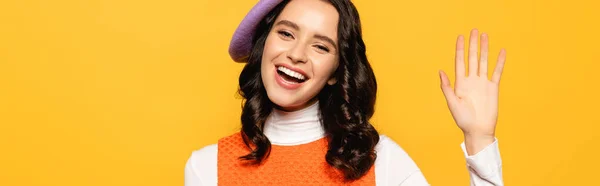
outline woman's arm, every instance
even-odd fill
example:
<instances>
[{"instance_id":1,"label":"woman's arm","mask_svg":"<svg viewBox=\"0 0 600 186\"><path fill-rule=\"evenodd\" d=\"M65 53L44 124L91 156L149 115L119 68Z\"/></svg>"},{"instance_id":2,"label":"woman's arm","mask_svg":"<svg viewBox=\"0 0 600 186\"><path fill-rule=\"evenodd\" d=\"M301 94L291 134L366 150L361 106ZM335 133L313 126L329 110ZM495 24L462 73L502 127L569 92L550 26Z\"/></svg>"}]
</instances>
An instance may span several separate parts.
<instances>
[{"instance_id":1,"label":"woman's arm","mask_svg":"<svg viewBox=\"0 0 600 186\"><path fill-rule=\"evenodd\" d=\"M208 186L217 185L217 164L218 144L213 144L204 147L200 149L193 152L192 153L187 162L185 168L185 179L184 186Z\"/></svg>"},{"instance_id":2,"label":"woman's arm","mask_svg":"<svg viewBox=\"0 0 600 186\"><path fill-rule=\"evenodd\" d=\"M488 77L488 36L485 32L481 36L481 43L480 60L477 59L478 43L479 33L477 29L473 29L470 34L468 59L469 69L468 74L466 74L465 61L464 39L461 34L457 39L456 45L455 66L455 85L453 89L447 76L443 71L440 71L441 88L446 100L449 109L457 126L461 129L465 137L465 141L462 146L466 156L468 167L471 177L471 185L503 185L502 181L501 160L495 136L495 132L498 115L499 85L506 57L506 53L504 49L500 51L495 69L490 80Z\"/></svg>"},{"instance_id":3,"label":"woman's arm","mask_svg":"<svg viewBox=\"0 0 600 186\"><path fill-rule=\"evenodd\" d=\"M194 169L193 162L194 161L192 157L190 157L187 162L185 168L184 181L184 185L187 186L201 186L203 185L200 178L197 173Z\"/></svg>"},{"instance_id":4,"label":"woman's arm","mask_svg":"<svg viewBox=\"0 0 600 186\"><path fill-rule=\"evenodd\" d=\"M492 143L487 145L480 151L475 154L468 154L465 143L460 144L466 159L467 168L469 172L470 178L470 186L500 186L504 185L502 177L502 162L498 146L498 142L496 138Z\"/></svg>"},{"instance_id":5,"label":"woman's arm","mask_svg":"<svg viewBox=\"0 0 600 186\"><path fill-rule=\"evenodd\" d=\"M412 159L395 141L385 135L381 135L379 143L376 145L375 149L377 153L377 158L375 162L376 185L381 186L388 186L392 185L397 186L429 186L429 185L416 163Z\"/></svg>"}]
</instances>

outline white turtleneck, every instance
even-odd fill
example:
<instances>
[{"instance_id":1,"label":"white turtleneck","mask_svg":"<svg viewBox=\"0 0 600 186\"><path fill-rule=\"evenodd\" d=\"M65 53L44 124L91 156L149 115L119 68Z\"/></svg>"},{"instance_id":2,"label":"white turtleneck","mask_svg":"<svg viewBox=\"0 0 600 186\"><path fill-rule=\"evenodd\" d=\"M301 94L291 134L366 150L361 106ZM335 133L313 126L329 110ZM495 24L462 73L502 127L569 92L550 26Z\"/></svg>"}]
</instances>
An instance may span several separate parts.
<instances>
[{"instance_id":1,"label":"white turtleneck","mask_svg":"<svg viewBox=\"0 0 600 186\"><path fill-rule=\"evenodd\" d=\"M269 117L268 117L263 130L264 134L268 137L272 144L286 146L298 145L312 142L325 136L325 132L319 120L318 102L308 107L294 112L287 112L276 109L275 108Z\"/></svg>"},{"instance_id":2,"label":"white turtleneck","mask_svg":"<svg viewBox=\"0 0 600 186\"><path fill-rule=\"evenodd\" d=\"M306 108L292 112L287 112L275 109L273 111L265 123L264 132L273 145L291 146L308 143L318 140L325 137L325 132L322 127L319 116L318 102ZM401 147L391 139L385 135L381 135L379 143L375 147L377 158L375 162L375 171L376 185L381 186L386 186L390 185L399 186L427 186L429 185L417 165ZM464 143L460 144L467 161L467 168L469 172L471 186L486 186L490 185L497 186L503 185L501 160L498 147L497 140L473 156L467 155ZM185 186L217 186L217 156L218 148L217 144L212 144L201 149L194 151L189 158L185 167Z\"/></svg>"}]
</instances>

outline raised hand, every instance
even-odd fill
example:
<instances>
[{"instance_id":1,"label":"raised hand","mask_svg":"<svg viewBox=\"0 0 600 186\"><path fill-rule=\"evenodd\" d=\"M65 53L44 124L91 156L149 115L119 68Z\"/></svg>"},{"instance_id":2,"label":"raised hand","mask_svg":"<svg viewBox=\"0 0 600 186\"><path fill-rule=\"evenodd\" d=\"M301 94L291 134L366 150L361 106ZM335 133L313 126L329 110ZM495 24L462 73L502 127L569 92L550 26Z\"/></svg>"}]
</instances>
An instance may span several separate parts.
<instances>
[{"instance_id":1,"label":"raised hand","mask_svg":"<svg viewBox=\"0 0 600 186\"><path fill-rule=\"evenodd\" d=\"M490 80L488 78L488 37L486 33L481 34L481 53L479 61L477 58L478 44L477 39L479 34L477 29L473 29L470 34L469 54L468 57L469 70L468 74L465 73L464 52L464 37L459 35L456 42L455 69L456 76L454 89L453 90L447 75L440 69L441 88L451 113L458 127L462 130L465 137L465 144L469 155L475 154L491 143L495 141L495 131L498 115L498 107L499 85L506 57L505 49L501 49L495 69Z\"/></svg>"}]
</instances>

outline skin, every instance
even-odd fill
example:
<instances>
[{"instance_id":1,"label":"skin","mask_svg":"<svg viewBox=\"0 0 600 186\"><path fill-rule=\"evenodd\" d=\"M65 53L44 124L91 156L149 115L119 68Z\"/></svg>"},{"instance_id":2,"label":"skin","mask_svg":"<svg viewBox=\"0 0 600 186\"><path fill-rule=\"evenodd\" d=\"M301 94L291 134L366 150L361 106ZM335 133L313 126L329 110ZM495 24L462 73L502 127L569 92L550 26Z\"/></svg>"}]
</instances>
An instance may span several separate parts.
<instances>
[{"instance_id":1,"label":"skin","mask_svg":"<svg viewBox=\"0 0 600 186\"><path fill-rule=\"evenodd\" d=\"M337 48L337 25L339 17L336 9L328 3L320 0L304 0L302 1L292 1L286 6L277 19L266 40L261 65L262 80L269 98L280 109L287 111L294 111L307 107L316 101L316 96L326 84L336 84L336 79L331 77L339 65ZM467 153L472 156L495 141L495 131L498 115L499 83L506 57L506 53L503 48L499 53L497 64L490 80L487 73L488 43L488 36L485 32L481 36L481 55L479 60L477 57L479 30L473 29L470 34L470 43L468 59L469 71L466 75L464 40L463 36L459 35L456 43L455 70L456 76L454 89L450 83L448 77L444 71L439 71L442 92L446 98L446 102L456 124L463 131ZM303 70L309 78L299 89L289 90L282 87L275 81L276 65L285 64Z\"/></svg>"},{"instance_id":2,"label":"skin","mask_svg":"<svg viewBox=\"0 0 600 186\"><path fill-rule=\"evenodd\" d=\"M477 40L479 33L477 29L473 29L470 34L468 62L469 66L469 73L465 74L465 61L464 39L462 35L458 36L456 44L455 67L456 76L454 90L451 86L448 77L444 72L440 70L441 88L446 100L449 109L458 127L463 131L467 153L471 155L475 154L480 151L488 145L494 142L495 130L497 122L498 114L499 85L506 57L506 52L503 48L499 53L496 66L491 79L488 79L488 36L485 32L481 36L481 53L479 61L477 58L477 52L478 48Z\"/></svg>"},{"instance_id":3,"label":"skin","mask_svg":"<svg viewBox=\"0 0 600 186\"><path fill-rule=\"evenodd\" d=\"M301 1L290 1L275 21L274 25L268 35L265 43L261 65L261 72L263 83L267 92L269 99L278 106L281 110L292 111L302 109L316 102L316 96L327 83L334 84L336 81L332 76L338 66L337 37L337 28L339 15L334 7L329 3L319 0L305 0ZM302 86L294 90L289 90L282 87L275 81L276 65L285 64L300 69L305 72L309 79L304 82Z\"/></svg>"}]
</instances>

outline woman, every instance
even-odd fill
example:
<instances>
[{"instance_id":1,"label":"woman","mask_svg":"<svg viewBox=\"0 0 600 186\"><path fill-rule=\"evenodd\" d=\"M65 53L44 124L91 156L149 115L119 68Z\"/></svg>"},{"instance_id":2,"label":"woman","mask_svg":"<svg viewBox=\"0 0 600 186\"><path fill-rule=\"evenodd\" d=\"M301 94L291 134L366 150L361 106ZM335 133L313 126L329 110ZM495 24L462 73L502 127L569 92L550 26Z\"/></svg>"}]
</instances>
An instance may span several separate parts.
<instances>
[{"instance_id":1,"label":"woman","mask_svg":"<svg viewBox=\"0 0 600 186\"><path fill-rule=\"evenodd\" d=\"M242 127L240 132L221 139L217 143L193 152L187 163L185 171L185 186L225 185L388 185L419 186L428 184L419 169L409 156L392 140L384 135L380 135L368 121L373 114L377 87L376 80L365 54L366 49L362 39L359 15L353 4L347 0L261 0L248 14L236 30L230 46L230 54L234 61L247 62L239 78L239 92L245 98L241 119ZM461 145L466 157L472 185L503 185L501 167L501 161L495 136L498 102L498 86L505 56L503 49L491 82L487 78L487 35L482 34L481 61L477 62L476 55L469 55L470 70L467 77L457 76L456 90L453 90L445 73L440 71L441 87L455 121L464 134L466 142ZM463 37L459 36L457 41L456 74L465 75ZM469 54L476 54L478 31L474 29L471 33Z\"/></svg>"}]
</instances>

